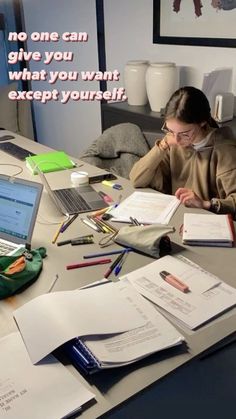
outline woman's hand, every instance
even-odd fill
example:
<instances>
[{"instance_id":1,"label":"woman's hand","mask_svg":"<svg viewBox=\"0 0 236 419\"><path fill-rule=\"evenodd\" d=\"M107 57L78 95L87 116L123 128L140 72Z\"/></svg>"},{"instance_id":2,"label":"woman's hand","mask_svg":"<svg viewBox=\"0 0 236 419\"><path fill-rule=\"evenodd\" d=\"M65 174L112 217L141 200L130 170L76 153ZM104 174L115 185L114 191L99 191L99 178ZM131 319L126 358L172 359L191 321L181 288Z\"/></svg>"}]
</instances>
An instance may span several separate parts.
<instances>
[{"instance_id":1,"label":"woman's hand","mask_svg":"<svg viewBox=\"0 0 236 419\"><path fill-rule=\"evenodd\" d=\"M175 196L179 199L181 203L188 207L197 208L209 209L210 207L210 201L205 201L200 198L193 190L186 188L178 188L176 192L175 191Z\"/></svg>"}]
</instances>

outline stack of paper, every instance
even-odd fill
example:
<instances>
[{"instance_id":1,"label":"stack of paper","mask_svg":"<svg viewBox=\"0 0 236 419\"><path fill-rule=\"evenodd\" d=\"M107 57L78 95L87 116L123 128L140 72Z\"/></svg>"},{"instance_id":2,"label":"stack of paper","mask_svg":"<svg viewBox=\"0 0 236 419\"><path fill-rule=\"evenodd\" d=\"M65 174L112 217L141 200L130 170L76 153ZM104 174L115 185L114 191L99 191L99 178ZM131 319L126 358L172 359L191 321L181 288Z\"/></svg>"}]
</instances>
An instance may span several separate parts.
<instances>
[{"instance_id":1,"label":"stack of paper","mask_svg":"<svg viewBox=\"0 0 236 419\"><path fill-rule=\"evenodd\" d=\"M118 283L107 283L89 288L74 291L53 293L38 297L16 310L14 315L33 364L37 362L57 347L79 335L81 341L98 360L98 368L118 366L133 362L150 354L181 343L184 339L175 328L142 297L137 292L126 280ZM77 358L78 366L81 360ZM35 319L32 324L31 318Z\"/></svg>"},{"instance_id":2,"label":"stack of paper","mask_svg":"<svg viewBox=\"0 0 236 419\"><path fill-rule=\"evenodd\" d=\"M231 215L227 214L207 214L185 213L184 216L183 231L183 235L182 239L184 244L192 245L207 246L215 246L232 247L234 243L235 237L234 227Z\"/></svg>"},{"instance_id":3,"label":"stack of paper","mask_svg":"<svg viewBox=\"0 0 236 419\"><path fill-rule=\"evenodd\" d=\"M147 323L143 326L124 333L117 334L110 336L96 336L77 339L73 342L66 345L66 352L71 358L75 366L87 373L93 373L101 369L108 368L117 367L132 363L151 354L180 344L184 341L184 337L145 299L136 292L133 287L132 296L133 304L135 304L147 319ZM130 284L126 280L112 284L113 289L119 288L123 294L130 293ZM83 360L78 354L78 350L86 359L87 364L84 364Z\"/></svg>"},{"instance_id":4,"label":"stack of paper","mask_svg":"<svg viewBox=\"0 0 236 419\"><path fill-rule=\"evenodd\" d=\"M80 411L82 405L94 398L94 395L89 391L59 362L52 356L48 356L41 365L34 366L31 362L19 332L8 335L0 340L0 369L1 373L0 382L0 417L8 419L55 419L67 417L72 414Z\"/></svg>"},{"instance_id":5,"label":"stack of paper","mask_svg":"<svg viewBox=\"0 0 236 419\"><path fill-rule=\"evenodd\" d=\"M144 296L156 304L170 314L178 323L182 324L191 329L197 328L236 304L236 289L231 287L212 274L203 270L195 265L187 263L171 256L166 256L144 267L127 274L126 277L131 284ZM190 290L186 293L175 287L175 283L180 281Z\"/></svg>"},{"instance_id":6,"label":"stack of paper","mask_svg":"<svg viewBox=\"0 0 236 419\"><path fill-rule=\"evenodd\" d=\"M114 221L126 222L130 222L130 217L132 217L140 223L149 224L154 224L158 223L163 224L168 224L170 220L180 203L180 201L174 196L165 194L144 192L136 191L132 194L115 208L108 212L114 217Z\"/></svg>"}]
</instances>

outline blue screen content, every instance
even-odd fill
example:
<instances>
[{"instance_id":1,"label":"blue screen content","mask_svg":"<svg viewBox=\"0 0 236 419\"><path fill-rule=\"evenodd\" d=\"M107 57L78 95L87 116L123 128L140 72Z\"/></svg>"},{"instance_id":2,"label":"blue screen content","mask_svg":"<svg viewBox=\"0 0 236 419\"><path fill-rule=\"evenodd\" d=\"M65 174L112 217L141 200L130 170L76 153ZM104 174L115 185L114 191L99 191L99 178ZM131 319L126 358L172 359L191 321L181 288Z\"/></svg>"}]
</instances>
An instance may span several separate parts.
<instances>
[{"instance_id":1,"label":"blue screen content","mask_svg":"<svg viewBox=\"0 0 236 419\"><path fill-rule=\"evenodd\" d=\"M24 240L27 238L30 227L32 217L37 196L37 190L35 187L31 186L3 180L0 180L0 232L8 234L14 237L21 238Z\"/></svg>"}]
</instances>

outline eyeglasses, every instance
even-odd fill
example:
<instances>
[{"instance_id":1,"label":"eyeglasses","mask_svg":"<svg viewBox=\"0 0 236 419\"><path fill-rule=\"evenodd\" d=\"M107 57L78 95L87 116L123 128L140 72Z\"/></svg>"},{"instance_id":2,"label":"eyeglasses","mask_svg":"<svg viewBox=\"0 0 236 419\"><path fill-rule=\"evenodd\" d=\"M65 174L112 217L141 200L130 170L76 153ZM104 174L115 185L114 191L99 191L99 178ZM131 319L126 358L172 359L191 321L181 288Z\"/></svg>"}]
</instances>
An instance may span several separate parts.
<instances>
[{"instance_id":1,"label":"eyeglasses","mask_svg":"<svg viewBox=\"0 0 236 419\"><path fill-rule=\"evenodd\" d=\"M176 133L170 130L166 127L166 123L165 122L161 128L161 131L168 135L174 136L175 134L178 139L179 137L179 140L183 140L187 141L191 140L194 134L195 130L195 128L192 129L187 131Z\"/></svg>"}]
</instances>

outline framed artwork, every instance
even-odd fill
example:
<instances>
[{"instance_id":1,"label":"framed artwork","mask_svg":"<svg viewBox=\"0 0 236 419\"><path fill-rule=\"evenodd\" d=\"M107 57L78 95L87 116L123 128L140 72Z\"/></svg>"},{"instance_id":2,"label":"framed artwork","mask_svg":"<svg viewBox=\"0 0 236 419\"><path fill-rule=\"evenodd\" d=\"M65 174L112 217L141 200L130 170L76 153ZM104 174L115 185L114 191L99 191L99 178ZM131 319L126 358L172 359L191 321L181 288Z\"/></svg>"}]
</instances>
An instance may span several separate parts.
<instances>
[{"instance_id":1,"label":"framed artwork","mask_svg":"<svg viewBox=\"0 0 236 419\"><path fill-rule=\"evenodd\" d=\"M202 46L229 47L233 48L236 47L236 32L235 28L236 16L236 0L153 0L153 42L161 44L189 45Z\"/></svg>"}]
</instances>

